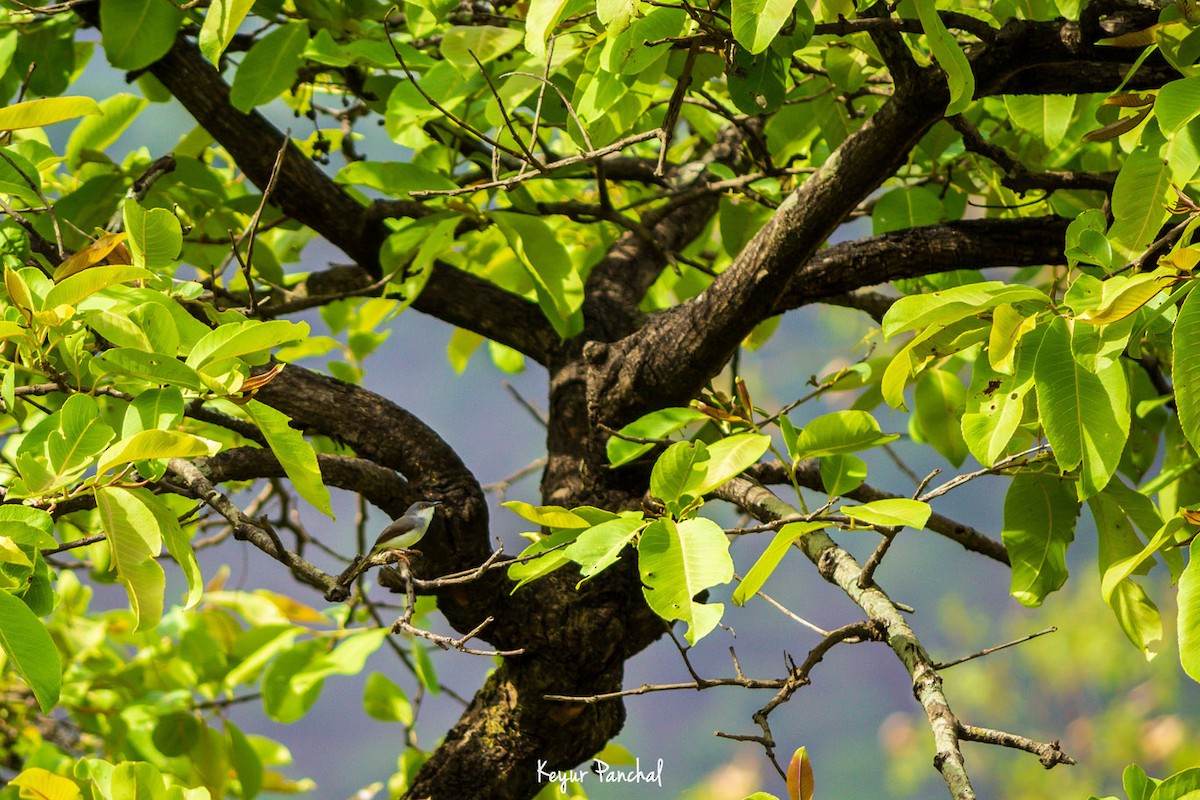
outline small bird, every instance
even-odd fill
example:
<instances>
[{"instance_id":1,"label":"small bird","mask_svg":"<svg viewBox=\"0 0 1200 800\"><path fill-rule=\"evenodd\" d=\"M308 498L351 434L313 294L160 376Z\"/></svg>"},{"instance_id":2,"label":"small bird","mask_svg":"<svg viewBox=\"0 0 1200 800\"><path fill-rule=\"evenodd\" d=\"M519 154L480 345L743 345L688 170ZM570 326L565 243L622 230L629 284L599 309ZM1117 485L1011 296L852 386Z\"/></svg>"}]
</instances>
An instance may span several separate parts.
<instances>
[{"instance_id":1,"label":"small bird","mask_svg":"<svg viewBox=\"0 0 1200 800\"><path fill-rule=\"evenodd\" d=\"M401 550L410 548L421 540L427 531L435 513L435 507L441 504L441 501L420 500L412 504L403 515L395 520L382 531L369 553L367 558L388 550Z\"/></svg>"},{"instance_id":2,"label":"small bird","mask_svg":"<svg viewBox=\"0 0 1200 800\"><path fill-rule=\"evenodd\" d=\"M440 501L421 500L410 505L403 515L396 519L383 530L369 552L345 581L346 584L355 579L366 567L374 556L389 550L406 550L417 544L425 535L434 517L436 506L441 505Z\"/></svg>"}]
</instances>

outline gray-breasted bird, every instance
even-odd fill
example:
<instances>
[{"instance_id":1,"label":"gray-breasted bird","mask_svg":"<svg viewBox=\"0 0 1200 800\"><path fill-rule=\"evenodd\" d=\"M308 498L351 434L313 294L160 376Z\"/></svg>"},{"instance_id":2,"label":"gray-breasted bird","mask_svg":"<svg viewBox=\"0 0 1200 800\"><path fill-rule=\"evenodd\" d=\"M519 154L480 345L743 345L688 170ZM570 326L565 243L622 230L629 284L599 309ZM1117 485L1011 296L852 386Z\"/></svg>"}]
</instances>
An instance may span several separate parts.
<instances>
[{"instance_id":1,"label":"gray-breasted bird","mask_svg":"<svg viewBox=\"0 0 1200 800\"><path fill-rule=\"evenodd\" d=\"M410 548L421 540L427 531L435 513L435 508L441 501L420 500L412 504L403 515L392 522L382 531L369 553L368 558L389 549L401 550Z\"/></svg>"},{"instance_id":2,"label":"gray-breasted bird","mask_svg":"<svg viewBox=\"0 0 1200 800\"><path fill-rule=\"evenodd\" d=\"M369 552L358 565L351 576L346 579L345 583L355 579L366 567L374 556L389 550L406 550L417 544L425 535L434 517L436 506L440 505L440 501L421 500L410 505L403 515L391 522L381 533Z\"/></svg>"}]
</instances>

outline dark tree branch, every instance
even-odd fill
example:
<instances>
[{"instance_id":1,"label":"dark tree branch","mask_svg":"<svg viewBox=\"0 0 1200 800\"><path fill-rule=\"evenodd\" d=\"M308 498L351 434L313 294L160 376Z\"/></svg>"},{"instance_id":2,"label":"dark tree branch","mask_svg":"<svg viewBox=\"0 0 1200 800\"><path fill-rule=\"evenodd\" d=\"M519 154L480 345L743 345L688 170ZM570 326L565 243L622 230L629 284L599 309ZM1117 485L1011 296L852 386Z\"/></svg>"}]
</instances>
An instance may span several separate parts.
<instances>
[{"instance_id":1,"label":"dark tree branch","mask_svg":"<svg viewBox=\"0 0 1200 800\"><path fill-rule=\"evenodd\" d=\"M1037 218L966 220L925 227L910 228L870 238L841 243L817 252L803 267L771 309L778 313L816 301L825 301L862 287L878 285L899 278L909 278L960 269L980 269L1005 266L1016 267L1060 263L1063 259L1065 232L1070 220L1055 215Z\"/></svg>"}]
</instances>

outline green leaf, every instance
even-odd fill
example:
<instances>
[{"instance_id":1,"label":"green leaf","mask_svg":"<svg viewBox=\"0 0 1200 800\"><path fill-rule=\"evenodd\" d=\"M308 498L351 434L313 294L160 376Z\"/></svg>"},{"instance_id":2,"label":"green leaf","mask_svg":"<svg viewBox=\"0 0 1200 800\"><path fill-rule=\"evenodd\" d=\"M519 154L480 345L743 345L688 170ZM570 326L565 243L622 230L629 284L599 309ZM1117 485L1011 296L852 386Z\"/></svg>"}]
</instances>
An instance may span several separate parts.
<instances>
[{"instance_id":1,"label":"green leaf","mask_svg":"<svg viewBox=\"0 0 1200 800\"><path fill-rule=\"evenodd\" d=\"M1186 673L1196 682L1200 684L1200 539L1195 539L1190 547L1189 562L1179 580L1178 593L1178 618L1177 622L1181 663Z\"/></svg>"},{"instance_id":2,"label":"green leaf","mask_svg":"<svg viewBox=\"0 0 1200 800\"><path fill-rule=\"evenodd\" d=\"M203 578L196 555L189 538L180 524L176 515L167 505L156 498L156 502L146 504L154 515L168 551L178 565L186 580L188 588L184 603L185 609L193 609L203 596L204 588Z\"/></svg>"},{"instance_id":3,"label":"green leaf","mask_svg":"<svg viewBox=\"0 0 1200 800\"><path fill-rule=\"evenodd\" d=\"M533 0L529 4L525 24L525 49L537 59L544 59L546 55L546 42L563 15L570 0Z\"/></svg>"},{"instance_id":4,"label":"green leaf","mask_svg":"<svg viewBox=\"0 0 1200 800\"><path fill-rule=\"evenodd\" d=\"M932 512L928 503L902 498L887 498L856 506L842 506L839 511L857 522L873 525L890 526L904 526L919 530L923 528Z\"/></svg>"},{"instance_id":5,"label":"green leaf","mask_svg":"<svg viewBox=\"0 0 1200 800\"><path fill-rule=\"evenodd\" d=\"M785 525L776 532L771 542L744 577L738 587L733 591L732 599L735 605L742 606L761 589L766 581L778 566L783 557L795 542L808 533L829 526L826 522L796 522Z\"/></svg>"},{"instance_id":6,"label":"green leaf","mask_svg":"<svg viewBox=\"0 0 1200 800\"><path fill-rule=\"evenodd\" d=\"M477 61L486 64L511 51L524 40L524 35L519 28L484 25L458 25L449 27L443 36L440 48L443 57L466 75L478 73Z\"/></svg>"},{"instance_id":7,"label":"green leaf","mask_svg":"<svg viewBox=\"0 0 1200 800\"><path fill-rule=\"evenodd\" d=\"M536 524L550 528L563 529L587 529L593 524L586 519L560 506L536 506L520 501L507 501L501 504L523 518Z\"/></svg>"},{"instance_id":8,"label":"green leaf","mask_svg":"<svg viewBox=\"0 0 1200 800\"><path fill-rule=\"evenodd\" d=\"M1200 114L1200 78L1189 77L1165 83L1158 92L1154 102L1154 115L1164 136L1172 136Z\"/></svg>"},{"instance_id":9,"label":"green leaf","mask_svg":"<svg viewBox=\"0 0 1200 800\"><path fill-rule=\"evenodd\" d=\"M146 430L116 442L103 453L97 468L98 474L102 475L116 467L130 462L164 458L188 458L215 454L218 448L216 443L190 434L176 431Z\"/></svg>"},{"instance_id":10,"label":"green leaf","mask_svg":"<svg viewBox=\"0 0 1200 800\"><path fill-rule=\"evenodd\" d=\"M836 454L819 457L819 470L822 484L827 494L833 497L845 495L861 486L867 476L868 468L866 462L856 456L849 454Z\"/></svg>"},{"instance_id":11,"label":"green leaf","mask_svg":"<svg viewBox=\"0 0 1200 800\"><path fill-rule=\"evenodd\" d=\"M99 104L90 97L73 96L71 97L50 97L16 103L0 109L0 130L13 130L44 126L83 116L103 113Z\"/></svg>"},{"instance_id":12,"label":"green leaf","mask_svg":"<svg viewBox=\"0 0 1200 800\"><path fill-rule=\"evenodd\" d=\"M519 563L515 563L507 568L507 577L516 583L511 592L516 591L526 584L550 573L567 564L573 563L565 553L565 545L575 540L580 535L580 529L567 529L538 539L523 550L518 557Z\"/></svg>"},{"instance_id":13,"label":"green leaf","mask_svg":"<svg viewBox=\"0 0 1200 800\"><path fill-rule=\"evenodd\" d=\"M161 58L175 42L175 34L183 19L183 15L172 3L159 0L121 0L117 2L104 2L100 4L101 38L105 55L112 66L122 70L141 70Z\"/></svg>"},{"instance_id":14,"label":"green leaf","mask_svg":"<svg viewBox=\"0 0 1200 800\"><path fill-rule=\"evenodd\" d=\"M1132 260L1156 238L1162 225L1168 217L1167 206L1174 200L1170 168L1158 151L1140 147L1127 157L1117 177L1112 194L1112 210L1114 221L1106 236L1123 260Z\"/></svg>"},{"instance_id":15,"label":"green leaf","mask_svg":"<svg viewBox=\"0 0 1200 800\"><path fill-rule=\"evenodd\" d=\"M320 660L325 651L325 643L316 639L302 642L282 651L271 663L262 678L262 690L265 714L272 720L287 724L301 719L315 702L320 693L323 683L320 679L305 681L303 685L294 679L311 664Z\"/></svg>"},{"instance_id":16,"label":"green leaf","mask_svg":"<svg viewBox=\"0 0 1200 800\"><path fill-rule=\"evenodd\" d=\"M292 427L290 418L286 414L255 400L250 400L244 408L264 435L270 448L275 455L300 496L329 517L333 518L330 494L322 479L320 469L313 446L303 436L300 430Z\"/></svg>"},{"instance_id":17,"label":"green leaf","mask_svg":"<svg viewBox=\"0 0 1200 800\"><path fill-rule=\"evenodd\" d=\"M1006 374L993 370L986 359L978 357L974 363L971 385L968 390L961 425L963 437L972 455L984 465L992 466L1007 453L1007 449L1021 423L1025 408L1024 398L1034 386L1033 369L1037 346L1025 346L1024 341L1015 349L1011 374Z\"/></svg>"},{"instance_id":18,"label":"green leaf","mask_svg":"<svg viewBox=\"0 0 1200 800\"><path fill-rule=\"evenodd\" d=\"M92 369L98 374L117 374L143 380L154 385L168 384L198 391L203 390L204 385L199 375L185 364L170 356L128 348L114 348L106 351L92 360Z\"/></svg>"},{"instance_id":19,"label":"green leaf","mask_svg":"<svg viewBox=\"0 0 1200 800\"><path fill-rule=\"evenodd\" d=\"M682 497L704 474L709 459L708 448L701 442L680 442L669 446L657 460L651 474L650 487L650 494L669 505L680 501ZM693 492L691 496L694 500L696 496Z\"/></svg>"},{"instance_id":20,"label":"green leaf","mask_svg":"<svg viewBox=\"0 0 1200 800\"><path fill-rule=\"evenodd\" d=\"M937 224L946 213L941 200L936 192L925 186L912 186L893 189L882 194L876 203L872 215L872 229L875 236L893 231Z\"/></svg>"},{"instance_id":21,"label":"green leaf","mask_svg":"<svg viewBox=\"0 0 1200 800\"><path fill-rule=\"evenodd\" d=\"M732 31L735 41L752 54L756 54L767 48L785 23L791 16L797 0L732 0Z\"/></svg>"},{"instance_id":22,"label":"green leaf","mask_svg":"<svg viewBox=\"0 0 1200 800\"><path fill-rule=\"evenodd\" d=\"M303 339L309 335L308 323L293 323L281 320L262 322L247 320L240 323L224 324L202 337L193 347L186 361L187 366L213 374L214 366L228 359L241 358L256 364L259 355L272 348L287 343Z\"/></svg>"},{"instance_id":23,"label":"green leaf","mask_svg":"<svg viewBox=\"0 0 1200 800\"><path fill-rule=\"evenodd\" d=\"M223 724L228 740L228 747L230 763L236 773L241 787L240 798L244 800L252 800L262 791L264 779L263 761L255 747L238 727L229 720L224 720Z\"/></svg>"},{"instance_id":24,"label":"green leaf","mask_svg":"<svg viewBox=\"0 0 1200 800\"><path fill-rule=\"evenodd\" d=\"M730 97L739 111L749 115L769 114L778 109L784 101L786 94L788 60L771 48L754 55L740 47L736 47L732 61L727 63L726 74Z\"/></svg>"},{"instance_id":25,"label":"green leaf","mask_svg":"<svg viewBox=\"0 0 1200 800\"><path fill-rule=\"evenodd\" d=\"M561 337L565 339L578 333L582 328L582 317L580 311L583 299L583 281L567 250L553 228L542 219L510 212L494 211L489 215L504 235L518 260L533 281L541 310Z\"/></svg>"},{"instance_id":26,"label":"green leaf","mask_svg":"<svg viewBox=\"0 0 1200 800\"><path fill-rule=\"evenodd\" d=\"M1002 537L1012 563L1011 595L1021 603L1030 607L1038 606L1048 594L1060 588L1067 578L1066 551L1072 541L1080 504L1066 482L1054 476L1040 473L1020 473L1012 480L1005 499Z\"/></svg>"},{"instance_id":27,"label":"green leaf","mask_svg":"<svg viewBox=\"0 0 1200 800\"><path fill-rule=\"evenodd\" d=\"M144 209L133 198L124 200L122 206L125 228L128 234L128 243L135 265L153 269L163 269L173 266L182 249L182 229L179 221L174 214L164 208Z\"/></svg>"},{"instance_id":28,"label":"green leaf","mask_svg":"<svg viewBox=\"0 0 1200 800\"><path fill-rule=\"evenodd\" d=\"M907 330L917 330L935 324L944 326L1002 304L1013 304L1026 301L1048 304L1049 298L1041 290L1026 286L1007 284L997 281L962 285L925 294L911 295L898 299L887 311L883 320L883 330L886 340Z\"/></svg>"},{"instance_id":29,"label":"green leaf","mask_svg":"<svg viewBox=\"0 0 1200 800\"><path fill-rule=\"evenodd\" d=\"M149 630L157 625L162 615L165 586L165 574L155 558L161 552L162 535L157 518L143 498L154 498L143 490L110 487L94 489L96 505L101 525L109 544L112 561L118 576L118 581L124 585L137 621L137 630Z\"/></svg>"},{"instance_id":30,"label":"green leaf","mask_svg":"<svg viewBox=\"0 0 1200 800\"><path fill-rule=\"evenodd\" d=\"M1190 291L1180 308L1172 334L1174 361L1172 370L1175 396L1180 425L1186 438L1195 450L1200 451L1200 292Z\"/></svg>"},{"instance_id":31,"label":"green leaf","mask_svg":"<svg viewBox=\"0 0 1200 800\"><path fill-rule=\"evenodd\" d=\"M923 438L941 455L956 467L961 466L969 452L961 430L961 420L966 406L966 389L955 375L946 370L932 369L921 374L916 381L914 398L916 423Z\"/></svg>"},{"instance_id":32,"label":"green leaf","mask_svg":"<svg viewBox=\"0 0 1200 800\"><path fill-rule=\"evenodd\" d=\"M741 433L723 438L707 446L708 458L703 472L693 473L692 479L685 488L685 492L695 497L706 495L727 482L755 463L770 448L771 440L768 435L752 433Z\"/></svg>"},{"instance_id":33,"label":"green leaf","mask_svg":"<svg viewBox=\"0 0 1200 800\"><path fill-rule=\"evenodd\" d=\"M621 554L645 523L639 518L617 518L593 527L581 533L576 540L565 549L565 556L580 565L581 578L576 588L585 581L616 563Z\"/></svg>"},{"instance_id":34,"label":"green leaf","mask_svg":"<svg viewBox=\"0 0 1200 800\"><path fill-rule=\"evenodd\" d=\"M58 429L50 432L46 442L50 465L61 476L89 466L94 456L103 451L114 435L113 430L99 418L99 408L94 398L87 395L77 394L68 398L58 413Z\"/></svg>"},{"instance_id":35,"label":"green leaf","mask_svg":"<svg viewBox=\"0 0 1200 800\"><path fill-rule=\"evenodd\" d=\"M685 635L688 642L693 645L710 632L719 623L725 607L719 603L708 604L697 602L692 598L709 588L729 582L733 575L733 563L729 553L729 542L722 529L713 521L700 517L678 523L668 518L658 519L643 531L638 547L639 567L646 601L659 616L667 620L682 620L689 626Z\"/></svg>"},{"instance_id":36,"label":"green leaf","mask_svg":"<svg viewBox=\"0 0 1200 800\"><path fill-rule=\"evenodd\" d=\"M356 675L362 671L367 658L378 650L384 640L391 631L387 628L376 628L360 629L346 635L334 649L311 661L291 678L293 687L296 691L303 693L312 685L317 685L327 677L334 675Z\"/></svg>"},{"instance_id":37,"label":"green leaf","mask_svg":"<svg viewBox=\"0 0 1200 800\"><path fill-rule=\"evenodd\" d=\"M100 101L101 114L83 119L69 137L64 153L71 168L77 169L83 164L83 156L101 154L116 141L146 106L149 101L144 98L125 93L117 93Z\"/></svg>"},{"instance_id":38,"label":"green leaf","mask_svg":"<svg viewBox=\"0 0 1200 800\"><path fill-rule=\"evenodd\" d=\"M238 30L254 3L254 0L212 0L205 17L198 39L200 50L213 65L219 65L219 59Z\"/></svg>"},{"instance_id":39,"label":"green leaf","mask_svg":"<svg viewBox=\"0 0 1200 800\"><path fill-rule=\"evenodd\" d=\"M934 0L912 0L934 56L946 75L951 101L944 112L947 117L963 112L973 100L975 89L975 83L970 64L956 41L947 29L937 12Z\"/></svg>"},{"instance_id":40,"label":"green leaf","mask_svg":"<svg viewBox=\"0 0 1200 800\"><path fill-rule=\"evenodd\" d=\"M229 98L234 107L245 113L274 99L293 85L301 60L301 56L309 41L308 25L303 22L293 22L281 26L255 43L246 54L234 76Z\"/></svg>"},{"instance_id":41,"label":"green leaf","mask_svg":"<svg viewBox=\"0 0 1200 800\"><path fill-rule=\"evenodd\" d=\"M632 438L653 439L663 439L691 424L705 421L709 418L698 410L691 408L665 408L645 415L620 429L619 433ZM612 467L621 466L634 460L654 447L654 443L638 443L612 436L607 442L606 451Z\"/></svg>"},{"instance_id":42,"label":"green leaf","mask_svg":"<svg viewBox=\"0 0 1200 800\"><path fill-rule=\"evenodd\" d=\"M122 428L122 433L125 439L145 430L170 430L182 418L184 411L183 396L177 388L165 389L150 389L143 392L132 401L126 411Z\"/></svg>"},{"instance_id":43,"label":"green leaf","mask_svg":"<svg viewBox=\"0 0 1200 800\"><path fill-rule=\"evenodd\" d=\"M884 434L875 418L869 412L858 410L844 410L819 416L805 425L796 438L795 447L790 453L794 459L804 459L846 453L857 452L886 444L899 439L899 434Z\"/></svg>"},{"instance_id":44,"label":"green leaf","mask_svg":"<svg viewBox=\"0 0 1200 800\"><path fill-rule=\"evenodd\" d=\"M42 307L49 309L62 305L76 306L84 299L110 286L137 280L151 279L154 275L141 267L120 265L118 266L96 266L70 276L54 286L46 296Z\"/></svg>"},{"instance_id":45,"label":"green leaf","mask_svg":"<svg viewBox=\"0 0 1200 800\"><path fill-rule=\"evenodd\" d=\"M354 161L343 167L335 178L340 183L367 187L397 197L407 199L411 191L452 190L457 188L457 184L440 174L417 164L401 162ZM406 231L396 231L390 238L402 234ZM412 248L407 248L404 252L409 255ZM391 271L384 265L384 272Z\"/></svg>"},{"instance_id":46,"label":"green leaf","mask_svg":"<svg viewBox=\"0 0 1200 800\"><path fill-rule=\"evenodd\" d=\"M1125 372L1120 364L1114 364L1096 374L1087 370L1076 361L1071 352L1071 335L1064 319L1056 318L1046 330L1037 354L1034 371L1039 413L1060 470L1069 471L1081 466L1078 487L1079 499L1086 499L1103 489L1116 469L1129 432L1130 412Z\"/></svg>"},{"instance_id":47,"label":"green leaf","mask_svg":"<svg viewBox=\"0 0 1200 800\"><path fill-rule=\"evenodd\" d=\"M368 677L364 688L363 701L364 709L370 718L383 722L398 722L406 726L411 725L413 721L413 713L411 705L403 689L383 673L373 671Z\"/></svg>"},{"instance_id":48,"label":"green leaf","mask_svg":"<svg viewBox=\"0 0 1200 800\"><path fill-rule=\"evenodd\" d=\"M1071 124L1077 96L1069 95L1046 94L1042 95L1032 94L1030 95L1004 95L1004 101L1009 117L1016 126L1031 133L1053 151L1062 143Z\"/></svg>"},{"instance_id":49,"label":"green leaf","mask_svg":"<svg viewBox=\"0 0 1200 800\"><path fill-rule=\"evenodd\" d=\"M9 664L32 690L42 712L48 715L58 702L61 684L62 669L59 654L53 640L42 623L26 604L9 592L0 591L0 643Z\"/></svg>"}]
</instances>

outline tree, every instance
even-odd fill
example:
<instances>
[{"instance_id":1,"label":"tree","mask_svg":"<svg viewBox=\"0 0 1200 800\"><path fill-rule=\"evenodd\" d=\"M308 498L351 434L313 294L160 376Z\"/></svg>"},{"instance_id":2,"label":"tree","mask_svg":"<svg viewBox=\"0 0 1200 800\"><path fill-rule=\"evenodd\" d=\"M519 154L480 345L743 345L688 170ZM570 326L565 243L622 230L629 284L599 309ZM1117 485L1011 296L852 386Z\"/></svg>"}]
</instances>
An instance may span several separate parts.
<instances>
[{"instance_id":1,"label":"tree","mask_svg":"<svg viewBox=\"0 0 1200 800\"><path fill-rule=\"evenodd\" d=\"M799 690L828 649L857 640L885 642L908 674L933 736L933 759L953 798L975 797L959 743L976 740L1029 751L1047 767L1072 761L1059 745L970 724L947 701L938 665L874 573L895 542L921 528L1012 570L1012 596L1034 606L1066 581L1064 558L1084 503L1098 526L1103 596L1131 643L1150 654L1164 635L1157 608L1139 579L1159 559L1177 582L1182 669L1200 680L1200 601L1194 542L1200 494L1200 300L1192 297L1197 207L1187 191L1200 165L1196 13L1190 1L1155 9L1132 2L871 3L734 0L725 4L544 0L523 3L225 0L175 6L166 0L75 1L36 8L4 1L0 184L4 199L3 398L5 429L0 635L10 675L4 749L20 790L117 796L137 782L166 797L255 796L263 787L296 790L271 772L278 750L216 718L227 696L259 685L269 714L287 722L303 715L328 675L354 673L386 638L421 670L419 639L503 658L429 758L412 751L397 785L411 797L533 797L544 770L567 770L595 756L623 725L623 665L674 625L691 646L719 625L738 534L772 539L732 594L735 604L754 600L771 572L816 573L841 589L860 614L777 677L692 678L691 686L768 684L776 693L756 716L756 741L783 772L768 717ZM492 548L485 496L469 462L412 413L361 387L363 359L383 342L377 322L409 308L457 326L450 357L464 361L485 338L501 366L531 361L550 376L541 502L507 504L539 530L519 560ZM408 602L391 626L347 578L306 559L304 529L262 509L293 495L329 514L329 487L347 488L392 516L420 497L443 501L419 555L381 554L381 581ZM776 317L815 303L849 306L879 322L870 351L785 408L759 409L737 369L740 349L769 335ZM298 584L295 599L206 590L194 556L197 526L213 519ZM913 492L869 484L864 454L898 439L879 424L883 408L908 410L908 438L967 472ZM197 123L183 139L115 161L105 154L134 119L176 101ZM1002 520L955 520L935 511L936 499L984 473L1010 476ZM312 308L349 337L325 375L292 362L339 346L287 318ZM141 94L70 94L91 58L126 72ZM114 616L88 612L85 572L124 585L130 610ZM405 720L404 698L385 675L368 682L370 713ZM284 268L321 237L354 263L302 272ZM163 545L188 581L185 607L164 610ZM359 129L383 124L401 160L365 159ZM837 543L843 531L873 531L879 546L862 564ZM258 108L291 108L308 137L285 135ZM720 501L757 521L729 532L711 518ZM333 603L334 633L306 628L321 597ZM813 416L804 401L844 392L846 409ZM461 639L429 633L427 595ZM872 235L829 243L855 217L870 217ZM796 753L789 792L807 797L805 757ZM1195 788L1196 771L1184 771L1154 797ZM78 118L66 143L42 131ZM1126 788L1148 797L1144 773Z\"/></svg>"}]
</instances>

